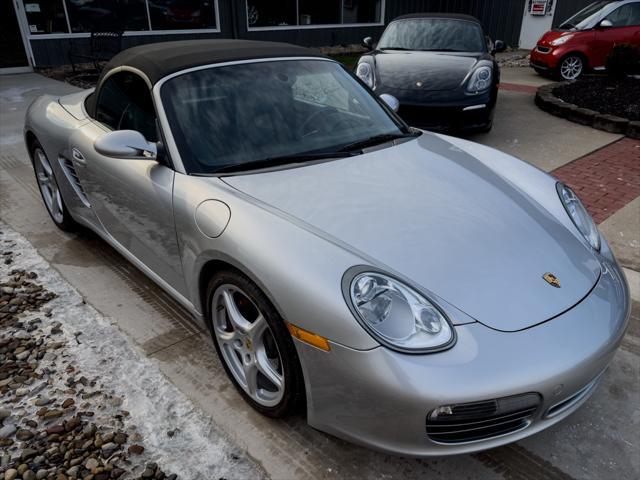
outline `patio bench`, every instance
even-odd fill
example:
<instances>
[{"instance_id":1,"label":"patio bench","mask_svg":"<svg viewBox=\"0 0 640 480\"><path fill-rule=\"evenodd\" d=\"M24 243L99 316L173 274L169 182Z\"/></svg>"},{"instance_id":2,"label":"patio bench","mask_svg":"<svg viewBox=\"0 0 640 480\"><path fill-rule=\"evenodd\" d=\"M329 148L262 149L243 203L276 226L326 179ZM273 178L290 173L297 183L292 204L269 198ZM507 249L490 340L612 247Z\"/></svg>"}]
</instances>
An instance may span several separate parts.
<instances>
[{"instance_id":1,"label":"patio bench","mask_svg":"<svg viewBox=\"0 0 640 480\"><path fill-rule=\"evenodd\" d=\"M78 59L93 63L96 70L100 70L100 62L105 62L109 60L116 54L122 50L122 38L123 32L96 31L91 33L89 47L88 51L72 41L69 48L68 57L74 72L76 71L76 64L74 59Z\"/></svg>"}]
</instances>

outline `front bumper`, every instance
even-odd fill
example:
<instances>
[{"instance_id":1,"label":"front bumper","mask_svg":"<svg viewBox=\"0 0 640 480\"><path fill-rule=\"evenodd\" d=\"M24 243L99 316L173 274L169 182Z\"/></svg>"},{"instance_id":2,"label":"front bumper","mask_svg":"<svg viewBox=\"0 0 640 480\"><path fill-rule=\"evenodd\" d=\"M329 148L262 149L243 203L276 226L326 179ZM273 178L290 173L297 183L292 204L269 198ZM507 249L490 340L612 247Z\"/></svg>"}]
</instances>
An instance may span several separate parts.
<instances>
[{"instance_id":1,"label":"front bumper","mask_svg":"<svg viewBox=\"0 0 640 480\"><path fill-rule=\"evenodd\" d=\"M595 390L599 377L609 364L625 332L630 312L628 286L615 261L604 259L602 276L592 291L582 302L553 320L525 330L509 333L497 331L478 323L457 326L458 342L449 351L428 355L401 354L382 347L362 352L333 343L328 353L296 341L305 373L309 425L323 431L384 452L419 457L467 453L491 448L521 439L551 426L575 411ZM541 401L524 427L510 433L477 441L444 444L434 441L427 435L426 422L429 413L441 406L508 397L537 392Z\"/></svg>"},{"instance_id":2,"label":"front bumper","mask_svg":"<svg viewBox=\"0 0 640 480\"><path fill-rule=\"evenodd\" d=\"M560 47L542 46L537 46L531 51L530 58L530 66L536 70L542 72L554 71L557 67L561 59L564 55L566 53L564 48Z\"/></svg>"},{"instance_id":3,"label":"front bumper","mask_svg":"<svg viewBox=\"0 0 640 480\"><path fill-rule=\"evenodd\" d=\"M491 90L483 94L470 96L460 93L453 95L446 92L431 92L423 98L417 98L403 91L382 90L378 93L389 93L398 98L400 105L398 112L401 118L411 126L434 131L449 132L460 132L487 128L492 122L497 93Z\"/></svg>"}]
</instances>

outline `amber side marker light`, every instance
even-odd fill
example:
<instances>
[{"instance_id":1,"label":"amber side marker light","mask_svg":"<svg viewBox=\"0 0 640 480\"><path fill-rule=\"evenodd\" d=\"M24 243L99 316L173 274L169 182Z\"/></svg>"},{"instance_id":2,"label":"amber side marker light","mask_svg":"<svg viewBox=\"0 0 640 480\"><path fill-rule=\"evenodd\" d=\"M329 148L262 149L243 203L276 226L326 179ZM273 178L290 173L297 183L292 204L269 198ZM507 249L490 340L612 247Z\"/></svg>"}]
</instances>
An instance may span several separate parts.
<instances>
[{"instance_id":1,"label":"amber side marker light","mask_svg":"<svg viewBox=\"0 0 640 480\"><path fill-rule=\"evenodd\" d=\"M330 351L330 347L329 343L327 339L314 333L305 330L292 324L287 322L288 328L292 336L303 342L325 351Z\"/></svg>"}]
</instances>

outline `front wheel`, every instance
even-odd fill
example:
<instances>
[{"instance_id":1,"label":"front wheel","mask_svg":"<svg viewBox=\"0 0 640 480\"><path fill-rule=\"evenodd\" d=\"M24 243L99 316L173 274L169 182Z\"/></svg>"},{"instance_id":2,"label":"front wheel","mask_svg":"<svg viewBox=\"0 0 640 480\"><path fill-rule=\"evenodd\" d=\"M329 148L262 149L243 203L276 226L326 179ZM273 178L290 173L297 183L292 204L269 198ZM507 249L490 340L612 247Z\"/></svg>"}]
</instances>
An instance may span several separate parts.
<instances>
[{"instance_id":1,"label":"front wheel","mask_svg":"<svg viewBox=\"0 0 640 480\"><path fill-rule=\"evenodd\" d=\"M583 60L581 56L573 54L570 54L563 58L558 68L559 75L563 80L568 81L575 80L581 76L584 70L585 65Z\"/></svg>"},{"instance_id":2,"label":"front wheel","mask_svg":"<svg viewBox=\"0 0 640 480\"><path fill-rule=\"evenodd\" d=\"M230 270L218 274L208 284L209 319L211 332L216 349L225 369L235 386L248 403L259 412L273 418L283 417L296 409L304 395L304 388L299 360L293 341L284 321L261 290L243 274Z\"/></svg>"},{"instance_id":3,"label":"front wheel","mask_svg":"<svg viewBox=\"0 0 640 480\"><path fill-rule=\"evenodd\" d=\"M74 220L66 207L52 166L43 148L36 140L31 150L35 175L42 198L46 208L51 218L57 227L64 231L73 231L77 229L78 225Z\"/></svg>"}]
</instances>

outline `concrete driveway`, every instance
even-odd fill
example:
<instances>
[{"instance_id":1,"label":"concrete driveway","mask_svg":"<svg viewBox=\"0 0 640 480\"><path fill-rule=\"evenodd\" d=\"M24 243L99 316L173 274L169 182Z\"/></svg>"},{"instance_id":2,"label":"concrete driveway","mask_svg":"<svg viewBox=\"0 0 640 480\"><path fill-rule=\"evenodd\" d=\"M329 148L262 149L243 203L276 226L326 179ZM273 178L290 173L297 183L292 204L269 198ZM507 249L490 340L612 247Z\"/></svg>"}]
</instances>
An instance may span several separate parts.
<instances>
[{"instance_id":1,"label":"concrete driveway","mask_svg":"<svg viewBox=\"0 0 640 480\"><path fill-rule=\"evenodd\" d=\"M71 235L58 231L48 217L42 204L21 136L23 114L29 101L42 93L61 94L74 91L73 87L33 74L0 77L0 218L27 238L50 263L100 312L111 319L143 353L156 362L169 379L198 405L274 478L411 478L600 479L604 478L633 479L640 477L640 390L639 386L640 324L639 284L634 283L635 298L632 324L624 343L596 393L586 405L562 423L525 441L479 454L429 460L406 459L379 454L344 442L311 429L300 416L280 421L266 419L247 407L228 380L214 352L210 339L191 322L187 314L170 298L105 243L89 232ZM507 89L501 90L494 131L472 139L512 153L546 170L553 170L618 140L618 136L575 125L540 112L534 105L532 92ZM630 280L637 283L637 249L640 245L640 206L637 199L609 217L601 226L606 236L625 238L615 248L627 254ZM531 85L534 79L522 79L523 71L503 73L503 83L509 77L512 84Z\"/></svg>"}]
</instances>

